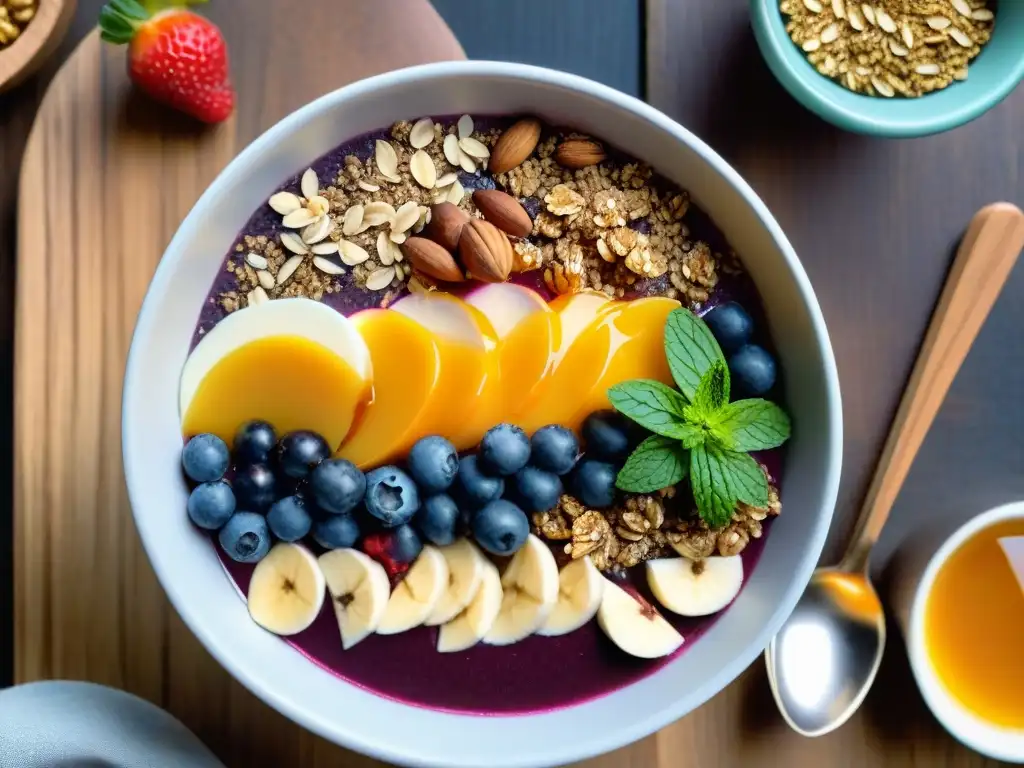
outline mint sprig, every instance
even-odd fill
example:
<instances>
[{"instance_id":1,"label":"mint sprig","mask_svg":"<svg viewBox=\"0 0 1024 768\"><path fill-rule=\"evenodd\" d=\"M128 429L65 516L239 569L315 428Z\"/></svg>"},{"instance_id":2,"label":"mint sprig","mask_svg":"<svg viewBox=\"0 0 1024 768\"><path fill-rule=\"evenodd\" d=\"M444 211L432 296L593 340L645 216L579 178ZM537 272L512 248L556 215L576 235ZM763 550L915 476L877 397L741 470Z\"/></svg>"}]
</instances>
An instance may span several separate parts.
<instances>
[{"instance_id":1,"label":"mint sprig","mask_svg":"<svg viewBox=\"0 0 1024 768\"><path fill-rule=\"evenodd\" d=\"M648 493L673 485L689 476L699 516L713 528L728 524L738 502L764 507L769 500L766 474L748 452L778 447L790 437L790 419L780 407L762 398L730 402L730 377L724 354L705 323L688 309L678 309L668 314L664 342L667 362L679 391L653 380L634 380L617 384L608 390L609 401L618 411L655 434L636 448L618 474L616 485L626 492Z\"/></svg>"}]
</instances>

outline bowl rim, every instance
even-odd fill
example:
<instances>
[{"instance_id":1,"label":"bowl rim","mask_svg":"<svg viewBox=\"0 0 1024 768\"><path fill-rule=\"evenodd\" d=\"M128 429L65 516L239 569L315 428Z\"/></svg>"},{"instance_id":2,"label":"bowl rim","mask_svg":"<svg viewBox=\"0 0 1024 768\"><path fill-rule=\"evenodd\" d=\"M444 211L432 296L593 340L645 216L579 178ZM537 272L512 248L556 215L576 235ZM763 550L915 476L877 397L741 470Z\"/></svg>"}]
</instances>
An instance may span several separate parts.
<instances>
[{"instance_id":1,"label":"bowl rim","mask_svg":"<svg viewBox=\"0 0 1024 768\"><path fill-rule=\"evenodd\" d=\"M49 54L65 37L73 18L77 0L47 0L41 7L51 5L52 9L41 10L37 8L37 17L31 21L16 41L0 51L0 92L16 85L29 76L40 66ZM4 63L5 58L10 59L10 63Z\"/></svg>"},{"instance_id":2,"label":"bowl rim","mask_svg":"<svg viewBox=\"0 0 1024 768\"><path fill-rule=\"evenodd\" d=\"M939 572L955 552L973 536L998 523L1009 521L1024 521L1024 501L1015 501L998 506L981 513L963 523L947 536L931 556L915 588L909 615L907 644L910 667L916 683L927 706L936 718L951 735L971 749L998 760L1019 763L1024 761L1024 732L997 725L980 717L969 710L947 690L934 667L927 649L925 622L926 607Z\"/></svg>"},{"instance_id":3,"label":"bowl rim","mask_svg":"<svg viewBox=\"0 0 1024 768\"><path fill-rule=\"evenodd\" d=\"M627 722L621 727L545 745L543 749L496 755L492 767L536 766L539 753L545 765L559 765L604 753L634 742L666 726L710 699L755 661L792 610L804 590L824 546L838 492L842 453L842 417L838 373L824 319L807 275L785 235L760 198L732 167L698 137L645 102L583 77L546 68L514 63L472 60L423 64L366 78L329 93L296 110L263 133L232 160L211 183L179 227L164 254L178 251L197 234L196 212L215 202L232 179L243 174L253 161L293 131L337 105L374 91L426 81L453 80L467 76L524 81L578 92L585 97L607 102L649 123L697 153L740 194L770 235L794 281L809 319L823 365L821 370L827 415L828 455L819 514L807 534L803 554L769 621L761 628L745 652L738 654L701 687L678 699L679 704ZM405 765L471 766L463 757L417 753L397 741L369 741L347 723L324 720L313 705L294 701L267 687L235 656L225 638L210 634L164 567L159 542L148 536L146 523L135 514L135 500L144 500L144 488L134 479L141 474L127 448L135 442L127 412L142 378L139 347L159 323L154 295L167 293L173 270L171 260L161 258L139 312L127 361L122 400L122 438L124 470L133 514L144 549L169 600L194 635L231 675L259 698L296 723L329 740L378 759ZM515 719L547 716L543 714L515 715Z\"/></svg>"},{"instance_id":4,"label":"bowl rim","mask_svg":"<svg viewBox=\"0 0 1024 768\"><path fill-rule=\"evenodd\" d=\"M968 94L961 102L945 112L904 118L868 115L846 107L811 87L808 83L810 77L826 79L810 66L801 53L799 62L792 61L788 53L797 52L783 25L777 0L749 0L755 37L770 70L783 87L803 105L827 121L842 128L864 134L893 138L908 138L921 137L953 129L979 117L1007 97L1024 78L1024 48L1018 61L995 86Z\"/></svg>"}]
</instances>

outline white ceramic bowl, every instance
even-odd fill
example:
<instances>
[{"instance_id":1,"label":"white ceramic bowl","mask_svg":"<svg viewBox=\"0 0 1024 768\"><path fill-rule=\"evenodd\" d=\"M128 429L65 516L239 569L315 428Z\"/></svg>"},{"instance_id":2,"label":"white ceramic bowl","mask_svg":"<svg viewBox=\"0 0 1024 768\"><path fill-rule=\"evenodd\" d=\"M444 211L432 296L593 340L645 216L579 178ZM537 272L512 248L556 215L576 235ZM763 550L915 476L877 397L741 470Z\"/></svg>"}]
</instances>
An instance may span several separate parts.
<instances>
[{"instance_id":1,"label":"white ceramic bowl","mask_svg":"<svg viewBox=\"0 0 1024 768\"><path fill-rule=\"evenodd\" d=\"M267 703L314 732L352 749L400 764L458 767L546 766L565 763L617 748L651 733L694 709L722 689L756 658L790 612L818 560L834 506L841 466L841 407L836 369L823 318L804 270L775 220L741 177L697 137L645 103L588 80L559 72L508 63L460 62L422 66L378 76L331 93L290 115L253 143L220 174L183 223L160 263L140 313L127 365L123 405L124 467L136 524L155 571L178 612L203 644L236 678ZM483 717L443 713L399 704L338 680L253 623L206 537L191 527L185 512L187 492L180 470L181 441L177 403L178 378L203 299L239 229L279 184L346 139L402 119L463 113L476 115L530 113L587 131L636 156L691 191L695 202L712 216L744 260L766 304L767 318L785 376L786 396L795 426L783 477L785 511L774 524L760 563L734 606L693 646L658 673L605 697L570 708L533 715Z\"/></svg>"},{"instance_id":2,"label":"white ceramic bowl","mask_svg":"<svg viewBox=\"0 0 1024 768\"><path fill-rule=\"evenodd\" d=\"M901 628L914 678L928 707L943 726L956 738L968 747L997 760L1024 764L1024 731L1000 726L979 717L948 692L935 670L930 658L925 637L925 617L927 601L939 572L948 559L974 535L998 523L1024 520L1024 502L1014 502L992 509L966 521L952 518L937 521L923 535L911 537L902 545L895 558L892 604L896 618Z\"/></svg>"}]
</instances>

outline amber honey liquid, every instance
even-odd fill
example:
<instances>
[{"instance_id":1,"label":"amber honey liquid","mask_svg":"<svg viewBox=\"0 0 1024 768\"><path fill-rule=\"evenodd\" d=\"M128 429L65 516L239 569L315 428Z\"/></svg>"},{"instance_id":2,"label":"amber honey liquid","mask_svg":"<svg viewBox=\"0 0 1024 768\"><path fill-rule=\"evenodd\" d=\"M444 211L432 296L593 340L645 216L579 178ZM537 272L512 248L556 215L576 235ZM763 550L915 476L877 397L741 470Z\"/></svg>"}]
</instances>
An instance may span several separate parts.
<instances>
[{"instance_id":1,"label":"amber honey liquid","mask_svg":"<svg viewBox=\"0 0 1024 768\"><path fill-rule=\"evenodd\" d=\"M999 523L977 533L955 551L940 569L926 603L925 616L925 641L933 667L947 691L967 709L986 721L1008 728L1024 729L1024 591L997 540L1004 537L1024 536L1024 520Z\"/></svg>"}]
</instances>

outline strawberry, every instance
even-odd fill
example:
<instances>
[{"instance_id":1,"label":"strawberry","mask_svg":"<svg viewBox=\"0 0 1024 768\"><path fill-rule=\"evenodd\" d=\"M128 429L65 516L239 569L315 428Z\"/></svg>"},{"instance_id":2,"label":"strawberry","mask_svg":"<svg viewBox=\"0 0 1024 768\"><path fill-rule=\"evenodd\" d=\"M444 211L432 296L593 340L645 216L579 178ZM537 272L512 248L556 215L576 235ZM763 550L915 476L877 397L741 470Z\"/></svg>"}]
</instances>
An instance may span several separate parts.
<instances>
[{"instance_id":1,"label":"strawberry","mask_svg":"<svg viewBox=\"0 0 1024 768\"><path fill-rule=\"evenodd\" d=\"M391 546L391 532L370 533L364 537L361 544L361 548L366 555L383 565L393 585L399 581L409 569L410 565L408 562L400 562L395 559Z\"/></svg>"},{"instance_id":2,"label":"strawberry","mask_svg":"<svg viewBox=\"0 0 1024 768\"><path fill-rule=\"evenodd\" d=\"M181 6L188 4L189 0L149 0L145 7L136 0L110 0L100 13L101 38L107 42L129 45L129 74L133 82L152 98L207 123L218 123L228 118L234 109L235 95L230 79L227 46L219 29L213 23Z\"/></svg>"}]
</instances>

